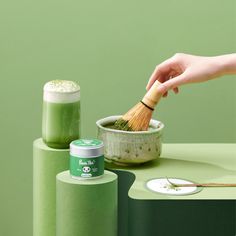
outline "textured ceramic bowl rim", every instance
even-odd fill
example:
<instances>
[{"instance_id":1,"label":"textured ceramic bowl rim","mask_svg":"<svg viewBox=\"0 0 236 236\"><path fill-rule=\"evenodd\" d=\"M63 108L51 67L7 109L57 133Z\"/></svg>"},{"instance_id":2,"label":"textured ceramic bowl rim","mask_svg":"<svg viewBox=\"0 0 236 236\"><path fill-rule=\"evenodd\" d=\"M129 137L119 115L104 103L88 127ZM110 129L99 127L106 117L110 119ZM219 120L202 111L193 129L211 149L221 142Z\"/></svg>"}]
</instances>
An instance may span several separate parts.
<instances>
[{"instance_id":1,"label":"textured ceramic bowl rim","mask_svg":"<svg viewBox=\"0 0 236 236\"><path fill-rule=\"evenodd\" d=\"M147 134L156 133L157 133L163 129L164 128L164 124L161 122L157 120L151 119L150 124L152 126L152 130L144 131L126 131L113 129L107 128L102 125L105 125L114 122L118 119L122 117L121 115L116 115L112 116L106 117L97 121L96 124L100 129L110 132L115 133L121 133L129 135ZM159 125L159 127L158 128L154 128L157 127L157 126Z\"/></svg>"}]
</instances>

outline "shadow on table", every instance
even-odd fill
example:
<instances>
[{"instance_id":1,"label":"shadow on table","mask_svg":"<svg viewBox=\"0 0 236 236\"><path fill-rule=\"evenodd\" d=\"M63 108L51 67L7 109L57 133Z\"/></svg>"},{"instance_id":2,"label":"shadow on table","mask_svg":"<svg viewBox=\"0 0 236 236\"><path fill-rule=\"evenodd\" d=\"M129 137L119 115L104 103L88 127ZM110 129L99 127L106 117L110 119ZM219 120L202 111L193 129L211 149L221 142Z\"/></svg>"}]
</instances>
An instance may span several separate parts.
<instances>
[{"instance_id":1,"label":"shadow on table","mask_svg":"<svg viewBox=\"0 0 236 236\"><path fill-rule=\"evenodd\" d=\"M137 166L121 167L110 164L106 167L118 174L119 186L118 235L121 236L173 236L171 235L192 236L228 236L235 235L236 231L236 200L139 200L128 198L128 192L135 179L140 173L148 179L152 176L155 177L168 176L172 176L174 167L175 173L174 177L180 178L186 176L192 176L191 181L196 177L205 181L209 179L219 178L226 175L236 175L235 171L225 169L216 165L199 162L165 158L161 158L157 160ZM155 172L158 167L162 171Z\"/></svg>"}]
</instances>

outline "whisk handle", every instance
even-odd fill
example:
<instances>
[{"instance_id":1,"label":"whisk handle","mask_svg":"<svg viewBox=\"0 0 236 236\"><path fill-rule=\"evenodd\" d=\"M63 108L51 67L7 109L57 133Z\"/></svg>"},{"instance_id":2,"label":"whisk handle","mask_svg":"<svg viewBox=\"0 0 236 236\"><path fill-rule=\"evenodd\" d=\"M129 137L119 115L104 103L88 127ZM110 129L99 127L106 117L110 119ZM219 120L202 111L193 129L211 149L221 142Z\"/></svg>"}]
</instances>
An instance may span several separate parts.
<instances>
[{"instance_id":1,"label":"whisk handle","mask_svg":"<svg viewBox=\"0 0 236 236\"><path fill-rule=\"evenodd\" d=\"M158 88L161 83L160 83L157 79L149 90L145 95L142 100L142 102L143 102L148 106L154 109L154 108L159 101L162 96L162 95L158 90Z\"/></svg>"}]
</instances>

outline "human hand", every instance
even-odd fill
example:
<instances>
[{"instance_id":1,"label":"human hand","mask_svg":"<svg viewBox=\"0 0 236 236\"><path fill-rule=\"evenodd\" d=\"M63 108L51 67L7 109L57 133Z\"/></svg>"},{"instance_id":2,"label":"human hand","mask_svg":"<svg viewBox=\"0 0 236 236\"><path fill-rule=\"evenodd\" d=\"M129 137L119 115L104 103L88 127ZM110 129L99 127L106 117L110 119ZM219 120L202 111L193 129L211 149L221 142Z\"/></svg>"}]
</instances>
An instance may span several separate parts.
<instances>
[{"instance_id":1,"label":"human hand","mask_svg":"<svg viewBox=\"0 0 236 236\"><path fill-rule=\"evenodd\" d=\"M172 57L163 62L157 66L151 76L146 88L148 91L156 80L160 81L163 84L158 87L159 91L163 94L164 98L168 94L168 90L172 89L176 94L179 91L178 86L189 83L193 83L206 81L217 77L224 73L223 66L221 66L222 62L224 56L208 57L197 56L186 54L181 53L177 53Z\"/></svg>"}]
</instances>

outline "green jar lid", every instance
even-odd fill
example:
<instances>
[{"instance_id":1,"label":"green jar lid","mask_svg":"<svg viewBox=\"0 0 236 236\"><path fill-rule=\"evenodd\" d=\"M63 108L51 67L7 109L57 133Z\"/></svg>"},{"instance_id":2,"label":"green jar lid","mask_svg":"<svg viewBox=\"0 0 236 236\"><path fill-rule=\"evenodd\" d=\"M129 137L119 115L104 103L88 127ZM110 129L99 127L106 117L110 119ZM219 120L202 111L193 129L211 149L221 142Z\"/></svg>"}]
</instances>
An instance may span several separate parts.
<instances>
[{"instance_id":1,"label":"green jar lid","mask_svg":"<svg viewBox=\"0 0 236 236\"><path fill-rule=\"evenodd\" d=\"M70 143L70 154L74 156L83 157L95 157L99 156L104 155L104 146L102 141L97 139L77 139L79 140L75 140Z\"/></svg>"}]
</instances>

